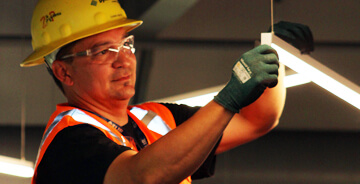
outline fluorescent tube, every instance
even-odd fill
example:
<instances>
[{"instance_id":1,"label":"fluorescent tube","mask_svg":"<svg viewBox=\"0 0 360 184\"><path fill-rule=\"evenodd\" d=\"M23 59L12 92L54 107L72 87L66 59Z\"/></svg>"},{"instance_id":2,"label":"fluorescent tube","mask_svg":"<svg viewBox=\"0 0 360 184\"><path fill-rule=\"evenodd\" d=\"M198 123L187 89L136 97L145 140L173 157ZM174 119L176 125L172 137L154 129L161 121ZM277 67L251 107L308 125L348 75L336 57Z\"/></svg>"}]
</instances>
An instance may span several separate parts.
<instances>
[{"instance_id":1,"label":"fluorescent tube","mask_svg":"<svg viewBox=\"0 0 360 184\"><path fill-rule=\"evenodd\" d=\"M312 81L313 82L337 96L360 110L360 87L335 72L314 59L308 55L302 55L299 50L294 47L273 34L271 33L261 33L261 44L267 44L272 46L278 53L281 62L299 74L297 74L286 76L284 80L284 84L287 88L307 83ZM183 94L154 101L165 102L172 102L184 104L191 106L203 106L213 99L213 97L225 86L223 85Z\"/></svg>"},{"instance_id":2,"label":"fluorescent tube","mask_svg":"<svg viewBox=\"0 0 360 184\"><path fill-rule=\"evenodd\" d=\"M203 106L210 102L218 92L219 91L225 86L223 85L215 87L188 93L158 100L155 101L168 102L174 102L180 104L185 104L189 106ZM311 80L299 74L294 74L292 75L286 76L284 79L284 84L286 88L287 88L311 82Z\"/></svg>"},{"instance_id":3,"label":"fluorescent tube","mask_svg":"<svg viewBox=\"0 0 360 184\"><path fill-rule=\"evenodd\" d=\"M272 46L278 53L281 62L296 72L309 79L313 82L337 96L360 110L360 87L352 82L343 77L319 62L308 55L301 54L299 50L294 47L273 34L271 33L261 33L261 44L267 44Z\"/></svg>"},{"instance_id":4,"label":"fluorescent tube","mask_svg":"<svg viewBox=\"0 0 360 184\"><path fill-rule=\"evenodd\" d=\"M17 159L9 157L4 156L0 156L0 173L2 173L16 176L30 178L28 177L32 177L34 173L33 164L34 163L25 160Z\"/></svg>"},{"instance_id":5,"label":"fluorescent tube","mask_svg":"<svg viewBox=\"0 0 360 184\"><path fill-rule=\"evenodd\" d=\"M311 82L311 79L310 79L303 75L299 74L294 74L286 76L285 75L284 81L284 85L287 89L288 88L304 84Z\"/></svg>"},{"instance_id":6,"label":"fluorescent tube","mask_svg":"<svg viewBox=\"0 0 360 184\"><path fill-rule=\"evenodd\" d=\"M172 102L180 104L185 104L189 106L203 106L210 102L214 97L225 85L221 85L213 87L204 89L191 92L178 95L166 98L156 100L154 101L163 102ZM284 84L287 88L311 82L311 80L299 74L291 74L293 75L286 76L284 79Z\"/></svg>"}]
</instances>

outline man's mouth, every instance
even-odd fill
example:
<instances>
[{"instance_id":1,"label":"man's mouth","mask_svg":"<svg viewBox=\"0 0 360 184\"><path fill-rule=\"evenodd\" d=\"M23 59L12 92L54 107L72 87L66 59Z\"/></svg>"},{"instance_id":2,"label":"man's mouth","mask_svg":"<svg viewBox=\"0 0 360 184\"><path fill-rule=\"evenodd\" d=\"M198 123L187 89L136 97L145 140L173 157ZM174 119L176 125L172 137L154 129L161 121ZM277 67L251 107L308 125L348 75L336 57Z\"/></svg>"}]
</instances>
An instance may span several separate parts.
<instances>
[{"instance_id":1,"label":"man's mouth","mask_svg":"<svg viewBox=\"0 0 360 184\"><path fill-rule=\"evenodd\" d=\"M130 75L125 75L127 76L124 76L117 78L112 81L116 82L121 81L125 81L130 79Z\"/></svg>"}]
</instances>

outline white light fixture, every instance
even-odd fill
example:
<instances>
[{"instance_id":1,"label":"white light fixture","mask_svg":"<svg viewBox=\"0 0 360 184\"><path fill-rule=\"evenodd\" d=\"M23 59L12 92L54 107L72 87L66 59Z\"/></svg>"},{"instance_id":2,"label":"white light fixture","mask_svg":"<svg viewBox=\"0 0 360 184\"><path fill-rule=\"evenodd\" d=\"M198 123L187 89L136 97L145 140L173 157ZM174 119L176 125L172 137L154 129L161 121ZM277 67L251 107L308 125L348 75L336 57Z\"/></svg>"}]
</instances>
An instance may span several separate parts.
<instances>
[{"instance_id":1,"label":"white light fixture","mask_svg":"<svg viewBox=\"0 0 360 184\"><path fill-rule=\"evenodd\" d=\"M190 106L203 106L205 105L213 99L213 97L226 85L221 85L213 87L212 87L187 93L182 94L169 97L161 99L155 100L153 101L162 102L168 102L173 103L184 104Z\"/></svg>"},{"instance_id":2,"label":"white light fixture","mask_svg":"<svg viewBox=\"0 0 360 184\"><path fill-rule=\"evenodd\" d=\"M293 75L289 75L284 78L284 84L285 88L288 88L304 84L311 82L311 79L310 79L303 75L299 74L291 74Z\"/></svg>"},{"instance_id":3,"label":"white light fixture","mask_svg":"<svg viewBox=\"0 0 360 184\"><path fill-rule=\"evenodd\" d=\"M0 156L0 173L2 173L16 176L29 178L33 176L34 171L33 167L33 163L22 159L17 159L9 157L4 156Z\"/></svg>"},{"instance_id":4,"label":"white light fixture","mask_svg":"<svg viewBox=\"0 0 360 184\"><path fill-rule=\"evenodd\" d=\"M269 45L275 49L279 56L281 64L282 63L299 74L292 75L284 77L284 84L286 88L307 83L311 81L357 108L360 109L360 87L327 67L314 59L308 55L301 54L299 50L281 39L274 34L273 7L273 0L271 0L271 33L261 33L261 44L265 44ZM203 106L210 101L211 101L218 91L222 89L224 85L188 93L167 98L155 100L161 102L172 102L186 104L192 106Z\"/></svg>"},{"instance_id":5,"label":"white light fixture","mask_svg":"<svg viewBox=\"0 0 360 184\"><path fill-rule=\"evenodd\" d=\"M316 84L327 90L350 104L359 109L360 109L360 87L327 67L308 55L304 54L301 54L299 50L294 47L281 39L272 33L261 33L261 44L265 44L269 45L275 49L278 53L280 60L280 62L287 66L296 72L309 79Z\"/></svg>"},{"instance_id":6,"label":"white light fixture","mask_svg":"<svg viewBox=\"0 0 360 184\"><path fill-rule=\"evenodd\" d=\"M286 76L284 80L284 84L287 88L307 83L311 81L332 93L360 110L360 87L317 61L308 55L301 54L299 50L294 47L273 34L274 33L261 33L261 44L267 44L272 46L278 53L281 63L294 70L297 74ZM213 99L217 92L222 89L224 85L214 87L205 89L157 100L155 101L166 102L172 102L184 104L191 106L203 106Z\"/></svg>"},{"instance_id":7,"label":"white light fixture","mask_svg":"<svg viewBox=\"0 0 360 184\"><path fill-rule=\"evenodd\" d=\"M220 85L218 86L212 87L187 93L182 94L169 97L161 99L155 100L153 101L162 102L168 102L181 104L185 104L189 106L203 106L210 102L214 97L225 85ZM286 88L294 87L295 86L300 85L311 82L311 80L299 74L291 74L293 75L289 75L284 78L284 84Z\"/></svg>"}]
</instances>

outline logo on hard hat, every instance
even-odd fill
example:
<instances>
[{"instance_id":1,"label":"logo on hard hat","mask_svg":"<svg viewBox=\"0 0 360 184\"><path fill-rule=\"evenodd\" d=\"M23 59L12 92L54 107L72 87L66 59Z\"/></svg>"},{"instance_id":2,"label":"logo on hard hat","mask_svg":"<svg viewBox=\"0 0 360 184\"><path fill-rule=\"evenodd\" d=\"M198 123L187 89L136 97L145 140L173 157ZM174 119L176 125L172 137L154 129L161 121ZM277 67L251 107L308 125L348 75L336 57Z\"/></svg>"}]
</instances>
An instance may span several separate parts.
<instances>
[{"instance_id":1,"label":"logo on hard hat","mask_svg":"<svg viewBox=\"0 0 360 184\"><path fill-rule=\"evenodd\" d=\"M92 0L91 5L93 6L97 6L97 1L96 0ZM99 0L99 3L103 3L108 0Z\"/></svg>"},{"instance_id":2,"label":"logo on hard hat","mask_svg":"<svg viewBox=\"0 0 360 184\"><path fill-rule=\"evenodd\" d=\"M54 17L61 15L61 12L57 13L54 12L56 11L50 11L48 15L42 16L40 20L41 22L42 20L43 24L42 28L46 28L46 26L47 26L49 22L53 22L54 21Z\"/></svg>"}]
</instances>

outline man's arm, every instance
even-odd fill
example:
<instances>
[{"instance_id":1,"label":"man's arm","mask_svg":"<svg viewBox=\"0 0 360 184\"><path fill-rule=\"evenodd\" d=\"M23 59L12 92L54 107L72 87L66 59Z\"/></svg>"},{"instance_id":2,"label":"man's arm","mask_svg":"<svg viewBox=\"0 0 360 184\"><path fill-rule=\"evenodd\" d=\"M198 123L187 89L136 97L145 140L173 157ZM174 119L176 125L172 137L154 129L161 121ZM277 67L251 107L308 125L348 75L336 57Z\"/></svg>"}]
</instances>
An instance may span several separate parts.
<instances>
[{"instance_id":1,"label":"man's arm","mask_svg":"<svg viewBox=\"0 0 360 184\"><path fill-rule=\"evenodd\" d=\"M261 45L245 53L234 65L231 77L228 83L211 102L202 108L181 125L139 152L130 151L126 151L119 155L111 164L105 176L104 184L118 183L179 183L197 170L212 150L235 113L252 103L259 98L267 87L273 88L278 82L278 58L275 50L266 45Z\"/></svg>"},{"instance_id":2,"label":"man's arm","mask_svg":"<svg viewBox=\"0 0 360 184\"><path fill-rule=\"evenodd\" d=\"M267 88L260 98L253 103L241 109L239 114L235 115L224 132L224 135L218 148L215 153L220 153L226 151L235 147L253 140L265 134L277 125L283 110L285 102L286 90L284 86L283 81L285 74L285 68L282 64L279 69L278 85L274 88ZM301 53L309 53L314 50L313 36L309 27L305 25L296 23L280 21L274 25L275 34L301 51Z\"/></svg>"},{"instance_id":3,"label":"man's arm","mask_svg":"<svg viewBox=\"0 0 360 184\"><path fill-rule=\"evenodd\" d=\"M277 86L273 88L267 88L261 96L253 103L241 109L239 113L235 114L234 116L225 130L221 141L216 151L216 155L217 154L221 153L251 141L260 137L267 133L277 125L285 104L286 90L284 86L285 66L280 63L278 82Z\"/></svg>"},{"instance_id":4,"label":"man's arm","mask_svg":"<svg viewBox=\"0 0 360 184\"><path fill-rule=\"evenodd\" d=\"M108 184L117 183L125 183L129 184L134 183L179 183L184 179L194 173L206 158L221 136L223 131L234 114L227 110L217 103L212 101L209 104L202 108L189 119L181 125L154 143L148 146L139 152L131 151L125 151L116 158L110 166L105 176L104 183Z\"/></svg>"}]
</instances>

